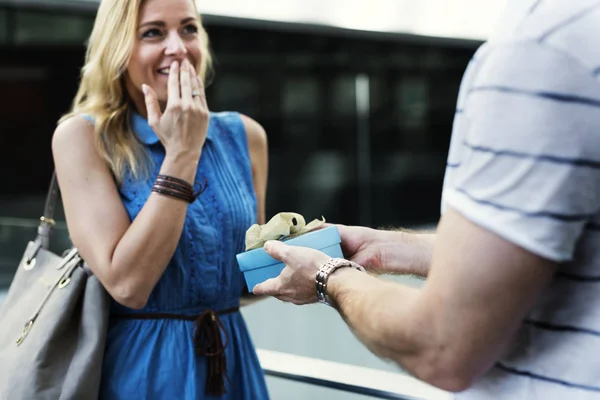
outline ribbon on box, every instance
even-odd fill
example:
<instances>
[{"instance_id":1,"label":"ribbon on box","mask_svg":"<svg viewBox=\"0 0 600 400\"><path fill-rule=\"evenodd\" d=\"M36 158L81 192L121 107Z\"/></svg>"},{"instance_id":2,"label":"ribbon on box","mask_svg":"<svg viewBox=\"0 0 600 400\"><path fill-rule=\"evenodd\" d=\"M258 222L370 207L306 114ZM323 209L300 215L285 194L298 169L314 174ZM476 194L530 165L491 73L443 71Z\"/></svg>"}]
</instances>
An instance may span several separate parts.
<instances>
[{"instance_id":1,"label":"ribbon on box","mask_svg":"<svg viewBox=\"0 0 600 400\"><path fill-rule=\"evenodd\" d=\"M266 223L262 225L254 224L247 230L245 239L246 251L262 247L267 240L280 240L287 239L301 235L322 226L326 222L323 216L321 220L315 219L306 225L304 217L301 214L289 212L283 212L277 214Z\"/></svg>"}]
</instances>

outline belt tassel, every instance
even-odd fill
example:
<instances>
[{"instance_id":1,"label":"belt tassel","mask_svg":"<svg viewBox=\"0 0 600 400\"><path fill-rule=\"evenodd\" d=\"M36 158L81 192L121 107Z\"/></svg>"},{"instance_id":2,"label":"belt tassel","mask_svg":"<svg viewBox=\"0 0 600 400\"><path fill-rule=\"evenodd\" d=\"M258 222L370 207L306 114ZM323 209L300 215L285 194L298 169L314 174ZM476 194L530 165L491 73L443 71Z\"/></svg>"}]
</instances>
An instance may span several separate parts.
<instances>
[{"instance_id":1,"label":"belt tassel","mask_svg":"<svg viewBox=\"0 0 600 400\"><path fill-rule=\"evenodd\" d=\"M228 338L222 322L217 314L213 310L207 309L195 320L194 344L196 354L207 357L207 376L206 380L205 393L212 396L221 396L226 393L225 382L227 369L226 364L225 349L228 344ZM225 339L225 344L222 339L221 330Z\"/></svg>"}]
</instances>

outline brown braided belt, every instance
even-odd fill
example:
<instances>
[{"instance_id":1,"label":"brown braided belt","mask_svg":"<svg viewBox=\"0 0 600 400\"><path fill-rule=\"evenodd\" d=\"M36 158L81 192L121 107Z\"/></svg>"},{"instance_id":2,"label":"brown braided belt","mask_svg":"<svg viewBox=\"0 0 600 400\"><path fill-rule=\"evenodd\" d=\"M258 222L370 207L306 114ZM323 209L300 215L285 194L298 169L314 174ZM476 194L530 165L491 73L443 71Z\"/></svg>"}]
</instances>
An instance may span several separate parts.
<instances>
[{"instance_id":1,"label":"brown braided belt","mask_svg":"<svg viewBox=\"0 0 600 400\"><path fill-rule=\"evenodd\" d=\"M116 318L147 320L168 319L194 321L194 328L193 341L196 354L207 357L208 367L205 391L206 395L221 396L226 392L225 386L226 372L227 372L225 350L228 344L229 339L227 333L219 316L232 313L239 311L239 306L219 311L207 309L200 315L185 315L162 313L137 313L117 314L111 315ZM222 330L225 340L224 344L220 332Z\"/></svg>"}]
</instances>

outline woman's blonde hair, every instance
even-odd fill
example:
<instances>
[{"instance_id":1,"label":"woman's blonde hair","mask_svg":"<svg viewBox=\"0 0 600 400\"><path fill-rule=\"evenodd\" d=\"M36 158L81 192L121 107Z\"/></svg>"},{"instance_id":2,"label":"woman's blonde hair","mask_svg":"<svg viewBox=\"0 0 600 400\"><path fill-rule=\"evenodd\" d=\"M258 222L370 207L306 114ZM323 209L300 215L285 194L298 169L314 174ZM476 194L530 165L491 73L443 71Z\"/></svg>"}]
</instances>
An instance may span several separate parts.
<instances>
[{"instance_id":1,"label":"woman's blonde hair","mask_svg":"<svg viewBox=\"0 0 600 400\"><path fill-rule=\"evenodd\" d=\"M84 67L82 69L80 86L73 102L72 109L60 119L59 124L76 115L88 115L94 119L96 145L101 155L107 162L117 182L121 182L125 172L128 168L136 178L147 173L147 158L141 144L132 132L129 122L129 109L131 105L127 94L123 75L127 67L134 47L140 6L144 0L102 0L99 6L93 29L88 42ZM204 81L212 66L212 58L210 54L208 36L200 23L202 61L200 67L200 76ZM200 18L193 0L190 0L199 19Z\"/></svg>"}]
</instances>

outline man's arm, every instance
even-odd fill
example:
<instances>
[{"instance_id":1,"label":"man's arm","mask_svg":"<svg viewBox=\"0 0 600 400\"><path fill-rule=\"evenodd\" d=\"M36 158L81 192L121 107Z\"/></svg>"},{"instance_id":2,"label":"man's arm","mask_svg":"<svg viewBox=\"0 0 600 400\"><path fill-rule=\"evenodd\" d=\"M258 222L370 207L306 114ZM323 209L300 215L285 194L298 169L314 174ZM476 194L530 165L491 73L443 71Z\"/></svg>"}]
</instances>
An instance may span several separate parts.
<instances>
[{"instance_id":1,"label":"man's arm","mask_svg":"<svg viewBox=\"0 0 600 400\"><path fill-rule=\"evenodd\" d=\"M555 264L530 253L469 221L450 208L439 225L431 271L422 291L370 277L349 268L340 269L329 278L328 289L342 315L361 341L375 353L396 362L420 379L446 390L459 391L468 388L473 380L490 368L503 353L527 312L531 309L538 295L548 284L556 269Z\"/></svg>"}]
</instances>

